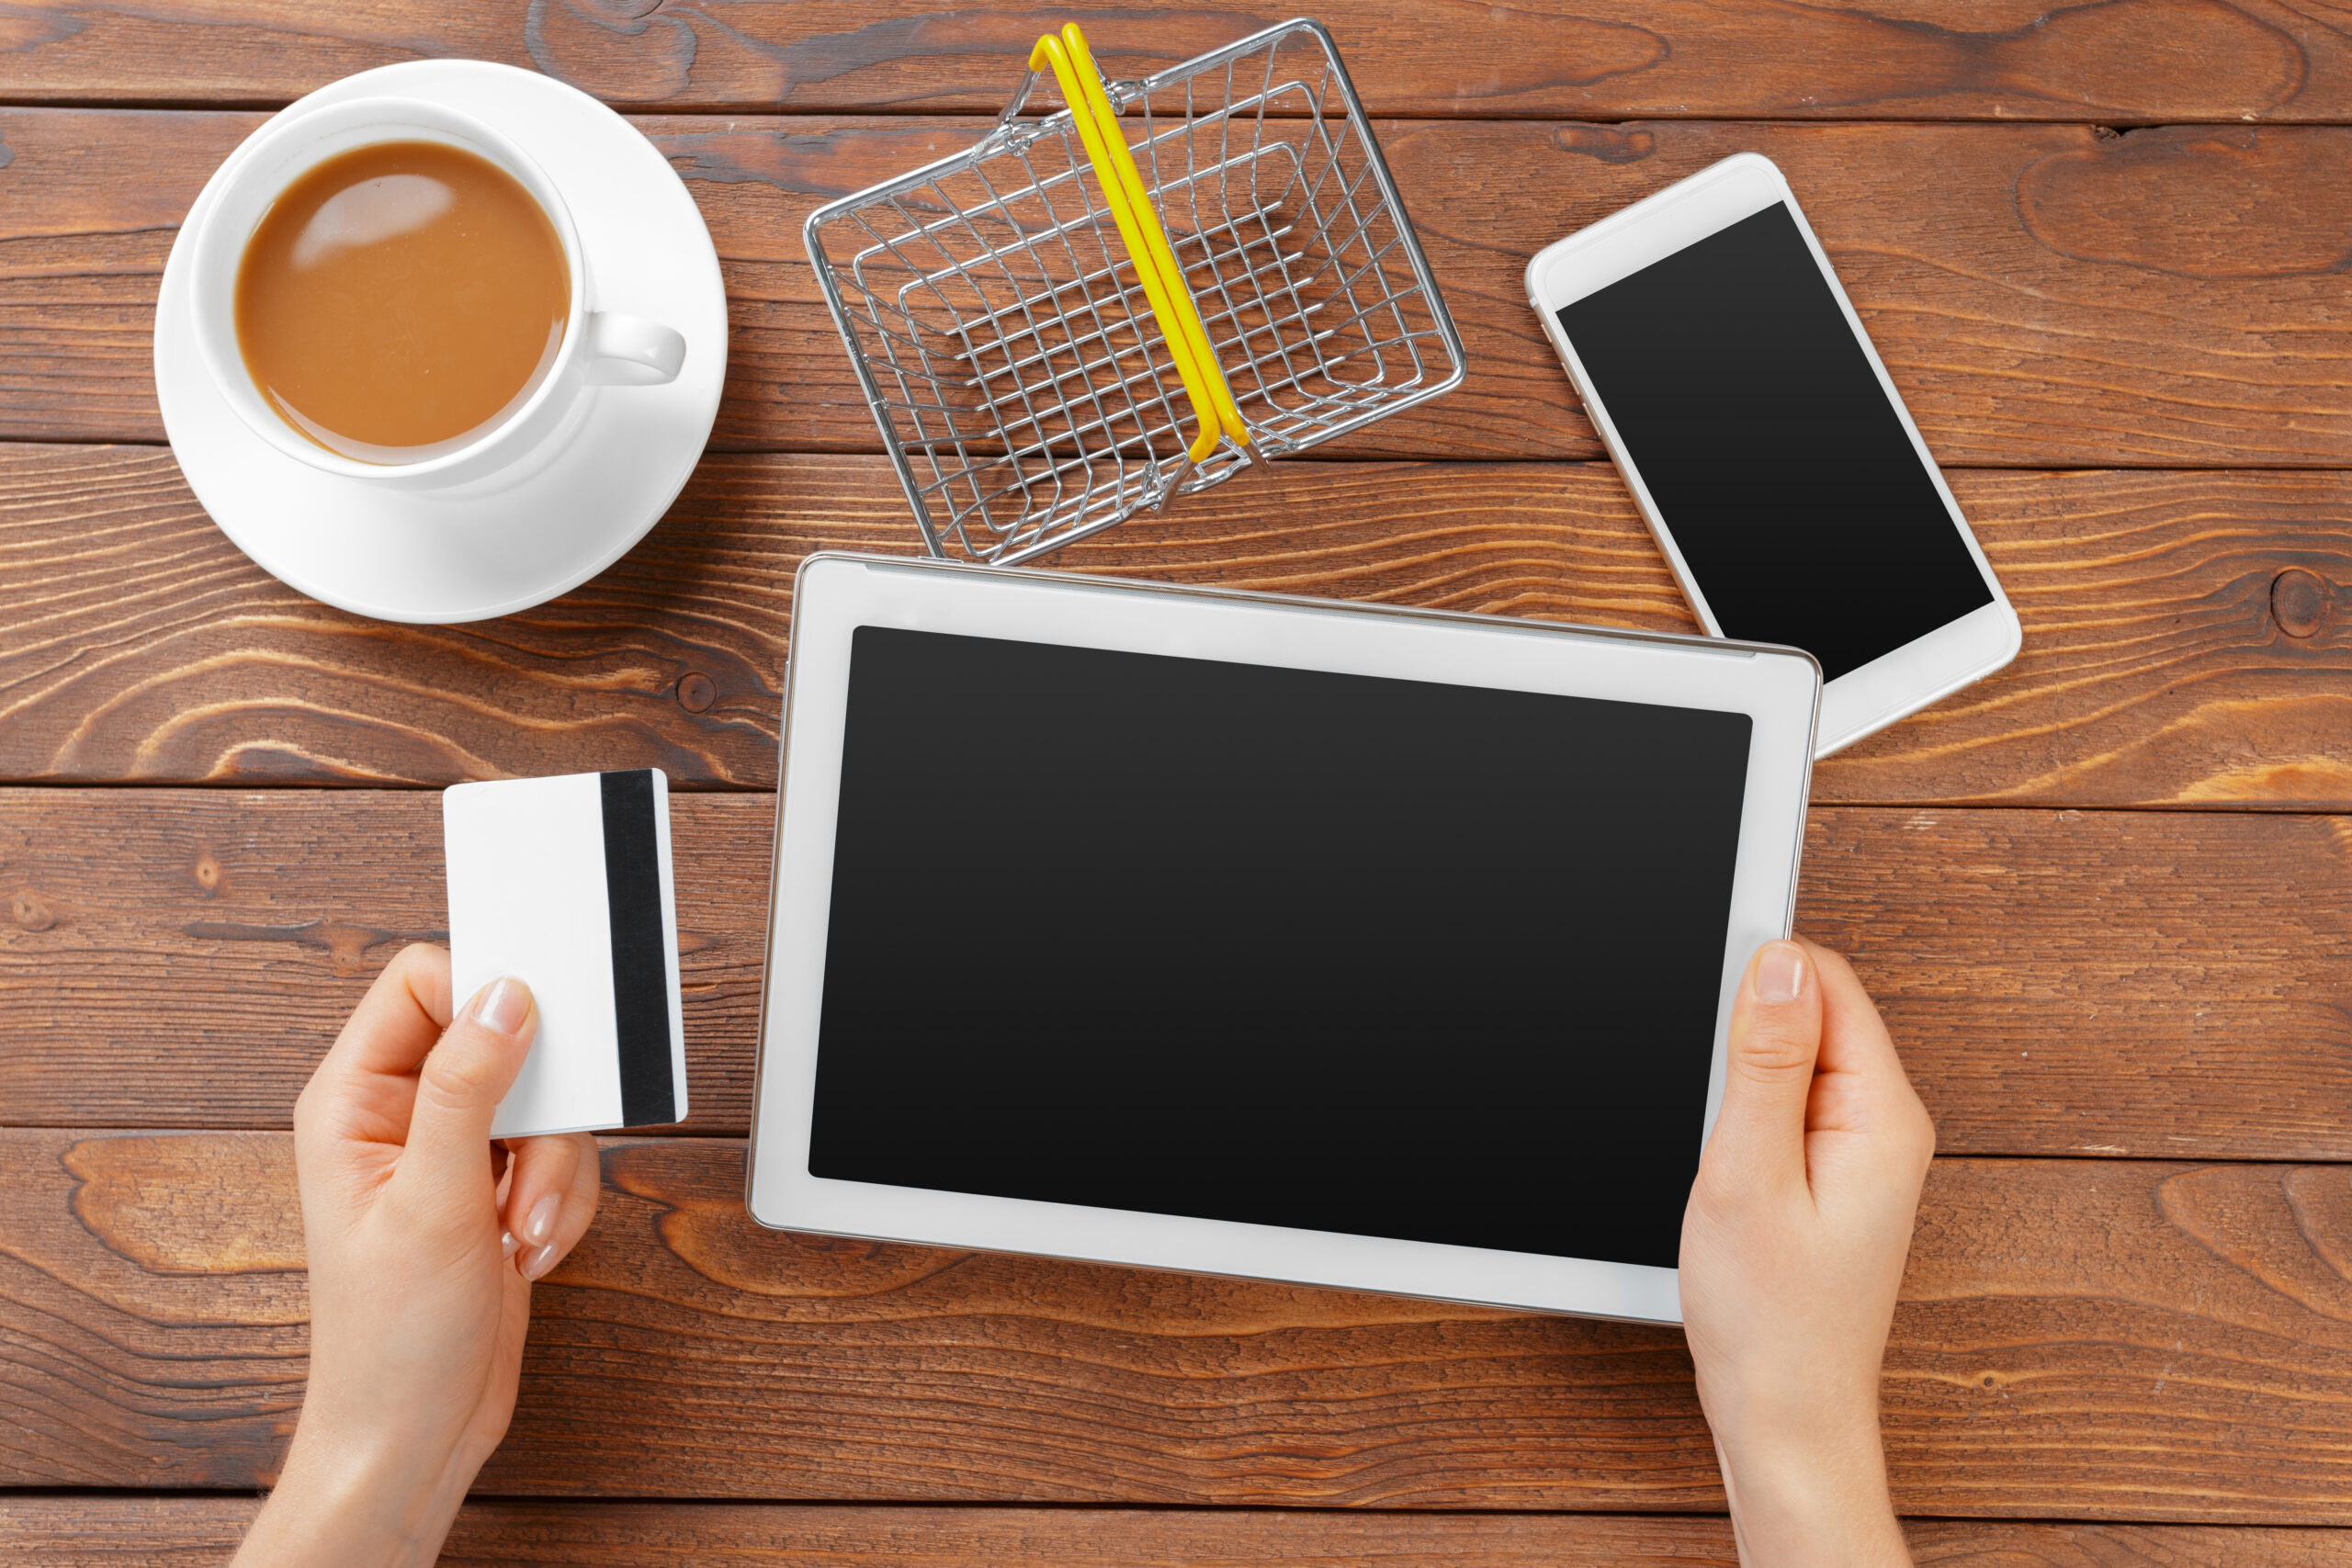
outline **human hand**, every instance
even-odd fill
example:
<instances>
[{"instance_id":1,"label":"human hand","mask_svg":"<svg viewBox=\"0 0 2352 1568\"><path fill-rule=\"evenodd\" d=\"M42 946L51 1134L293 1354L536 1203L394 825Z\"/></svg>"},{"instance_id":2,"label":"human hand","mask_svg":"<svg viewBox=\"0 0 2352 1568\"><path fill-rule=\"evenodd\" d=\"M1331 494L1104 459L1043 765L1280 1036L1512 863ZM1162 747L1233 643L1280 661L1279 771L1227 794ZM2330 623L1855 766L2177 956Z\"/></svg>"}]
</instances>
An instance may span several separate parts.
<instances>
[{"instance_id":1,"label":"human hand","mask_svg":"<svg viewBox=\"0 0 2352 1568\"><path fill-rule=\"evenodd\" d=\"M236 1562L431 1563L475 1474L504 1434L515 1402L532 1281L554 1266L586 1231L598 1200L594 1141L583 1134L491 1143L492 1115L518 1074L538 1021L528 987L510 978L488 985L452 1023L448 953L420 943L401 951L377 978L301 1094L295 1111L296 1152L311 1283L311 1375L300 1419L277 1487L248 1534Z\"/></svg>"},{"instance_id":2,"label":"human hand","mask_svg":"<svg viewBox=\"0 0 2352 1568\"><path fill-rule=\"evenodd\" d=\"M1935 1133L1871 1001L1843 958L1804 940L1766 943L1752 960L1733 1008L1724 1100L1686 1210L1679 1261L1681 1300L1701 1401L1714 1433L1743 1563L1751 1568L1835 1562L1860 1567L1912 1562L1891 1507L1879 1427L1879 1372Z\"/></svg>"}]
</instances>

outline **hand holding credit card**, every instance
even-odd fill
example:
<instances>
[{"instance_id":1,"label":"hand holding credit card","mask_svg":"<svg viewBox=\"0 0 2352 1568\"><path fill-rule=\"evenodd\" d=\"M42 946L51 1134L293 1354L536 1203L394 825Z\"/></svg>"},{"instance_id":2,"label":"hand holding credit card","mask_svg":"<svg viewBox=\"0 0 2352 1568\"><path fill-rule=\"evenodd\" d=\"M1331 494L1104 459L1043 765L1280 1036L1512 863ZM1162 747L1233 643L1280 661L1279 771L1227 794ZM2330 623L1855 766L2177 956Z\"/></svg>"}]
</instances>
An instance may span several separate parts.
<instances>
[{"instance_id":1,"label":"hand holding credit card","mask_svg":"<svg viewBox=\"0 0 2352 1568\"><path fill-rule=\"evenodd\" d=\"M492 1122L492 1137L512 1137L675 1122L688 1114L666 780L658 769L459 784L443 792L453 994L462 998L503 974L527 982L539 1006L540 1024L528 1057Z\"/></svg>"}]
</instances>

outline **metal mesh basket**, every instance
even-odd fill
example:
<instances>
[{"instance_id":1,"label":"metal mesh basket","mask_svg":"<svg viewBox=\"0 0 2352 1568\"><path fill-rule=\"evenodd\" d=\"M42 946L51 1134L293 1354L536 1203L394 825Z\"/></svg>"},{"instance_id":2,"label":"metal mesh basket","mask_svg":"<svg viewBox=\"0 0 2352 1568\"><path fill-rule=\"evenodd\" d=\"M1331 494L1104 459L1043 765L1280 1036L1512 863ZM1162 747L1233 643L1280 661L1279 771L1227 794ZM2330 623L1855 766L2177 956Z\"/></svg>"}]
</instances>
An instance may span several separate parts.
<instances>
[{"instance_id":1,"label":"metal mesh basket","mask_svg":"<svg viewBox=\"0 0 2352 1568\"><path fill-rule=\"evenodd\" d=\"M1330 37L1313 20L1294 20L1138 82L1102 83L1094 121L1083 101L1041 120L1018 118L1049 53L1066 96L1094 99L1097 77L1076 28L1066 29L1079 77L1048 38L999 124L967 151L818 209L805 233L817 274L931 552L1012 565L1226 479L1255 459L1302 450L1455 387L1464 372L1461 344ZM1139 271L1134 211L1122 215L1109 141L1121 141L1178 278ZM1221 427L1182 359L1203 335L1230 397ZM1153 284L1175 317L1175 336L1152 303Z\"/></svg>"}]
</instances>

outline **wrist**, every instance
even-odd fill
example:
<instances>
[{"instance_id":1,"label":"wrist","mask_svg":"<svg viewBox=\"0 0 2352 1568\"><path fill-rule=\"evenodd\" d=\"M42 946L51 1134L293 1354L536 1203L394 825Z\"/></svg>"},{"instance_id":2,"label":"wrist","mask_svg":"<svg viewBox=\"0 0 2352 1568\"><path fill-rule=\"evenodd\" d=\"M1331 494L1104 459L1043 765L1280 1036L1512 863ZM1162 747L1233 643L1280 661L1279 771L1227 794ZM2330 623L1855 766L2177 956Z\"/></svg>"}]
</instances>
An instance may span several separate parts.
<instances>
[{"instance_id":1,"label":"wrist","mask_svg":"<svg viewBox=\"0 0 2352 1568\"><path fill-rule=\"evenodd\" d=\"M471 1480L470 1466L460 1475L456 1455L446 1447L405 1442L394 1437L338 1426L306 1410L275 1487L237 1558L238 1568L330 1561L369 1568L400 1568L434 1563Z\"/></svg>"},{"instance_id":2,"label":"wrist","mask_svg":"<svg viewBox=\"0 0 2352 1568\"><path fill-rule=\"evenodd\" d=\"M1833 1562L1860 1568L1908 1568L1912 1561L1893 1507L1874 1411L1867 1421L1826 1420L1775 1433L1750 1429L1717 1434L1717 1451L1744 1568L1771 1568Z\"/></svg>"}]
</instances>

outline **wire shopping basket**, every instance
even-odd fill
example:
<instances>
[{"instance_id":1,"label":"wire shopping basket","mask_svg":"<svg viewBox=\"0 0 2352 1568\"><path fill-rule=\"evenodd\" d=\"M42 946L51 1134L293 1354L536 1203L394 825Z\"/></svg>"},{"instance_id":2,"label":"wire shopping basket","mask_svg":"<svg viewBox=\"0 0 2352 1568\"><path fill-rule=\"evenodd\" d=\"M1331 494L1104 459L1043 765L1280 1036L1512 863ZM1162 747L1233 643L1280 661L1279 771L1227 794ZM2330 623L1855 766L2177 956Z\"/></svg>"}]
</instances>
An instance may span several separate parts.
<instances>
[{"instance_id":1,"label":"wire shopping basket","mask_svg":"<svg viewBox=\"0 0 2352 1568\"><path fill-rule=\"evenodd\" d=\"M1019 89L995 127L967 151L817 209L804 235L817 275L931 553L1013 565L1222 481L1254 461L1304 449L1453 389L1464 378L1464 350L1334 44L1319 23L1299 18L1134 83L1103 80L1076 25L1039 39ZM1042 119L1019 118L1037 78L1050 70L1068 107Z\"/></svg>"}]
</instances>

